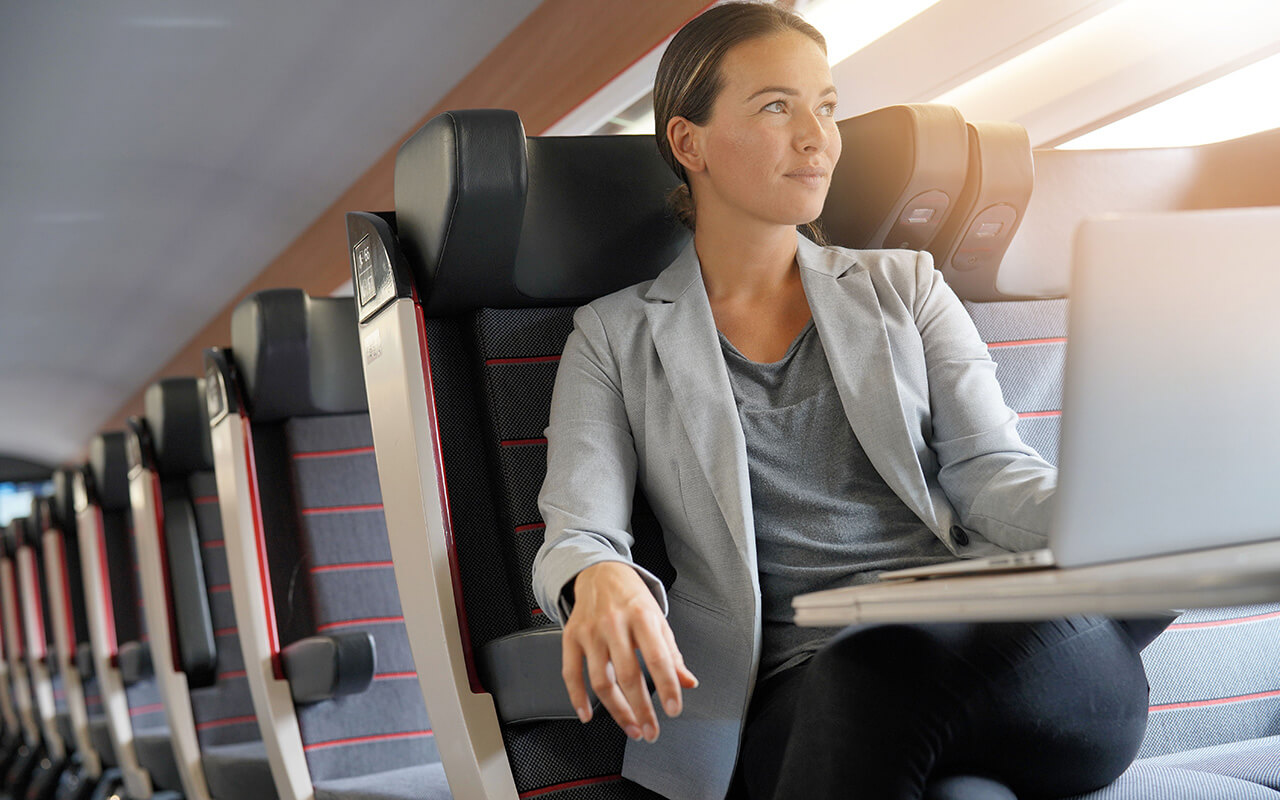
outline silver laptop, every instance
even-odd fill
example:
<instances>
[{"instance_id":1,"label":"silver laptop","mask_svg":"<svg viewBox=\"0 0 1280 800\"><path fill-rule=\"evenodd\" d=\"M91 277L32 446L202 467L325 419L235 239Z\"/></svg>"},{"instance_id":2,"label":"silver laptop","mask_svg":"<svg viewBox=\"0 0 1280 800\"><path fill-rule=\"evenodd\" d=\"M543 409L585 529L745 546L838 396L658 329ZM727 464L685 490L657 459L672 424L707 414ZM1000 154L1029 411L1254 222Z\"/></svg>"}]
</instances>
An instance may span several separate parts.
<instances>
[{"instance_id":1,"label":"silver laptop","mask_svg":"<svg viewBox=\"0 0 1280 800\"><path fill-rule=\"evenodd\" d=\"M1060 471L1049 550L957 562L936 567L882 573L883 580L1005 569L1087 565L1280 538L1280 272L1280 207L1106 216L1082 222L1075 241L1060 447Z\"/></svg>"}]
</instances>

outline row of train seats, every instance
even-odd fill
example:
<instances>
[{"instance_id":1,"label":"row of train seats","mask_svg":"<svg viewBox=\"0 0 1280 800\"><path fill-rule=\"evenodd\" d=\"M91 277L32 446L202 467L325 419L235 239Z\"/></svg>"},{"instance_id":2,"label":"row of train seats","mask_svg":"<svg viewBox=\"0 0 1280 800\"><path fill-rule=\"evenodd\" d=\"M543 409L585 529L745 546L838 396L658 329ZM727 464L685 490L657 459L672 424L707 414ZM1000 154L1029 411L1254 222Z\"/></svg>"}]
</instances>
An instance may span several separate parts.
<instances>
[{"instance_id":1,"label":"row of train seats","mask_svg":"<svg viewBox=\"0 0 1280 800\"><path fill-rule=\"evenodd\" d=\"M365 798L642 798L660 795L622 778L625 738L603 713L585 726L576 721L560 680L560 636L534 598L528 577L543 531L535 500L545 472L545 429L557 361L579 304L656 275L689 239L663 205L675 181L648 137L527 138L514 112L456 111L436 117L404 145L396 162L396 211L347 215L355 298L317 298L289 289L249 296L233 314L230 346L207 351L205 376L166 379L148 388L144 415L93 440L89 462L57 472L54 493L6 529L0 553L2 786L12 797ZM833 242L848 247L928 249L984 335L1026 442L1055 461L1066 326L1064 231L1091 211L1179 208L1197 181L1213 181L1217 206L1253 205L1277 199L1229 195L1230 172L1280 144L1274 133L1203 148L1142 154L1031 152L1025 132L1014 124L968 123L951 107L890 107L839 123L845 144L822 223ZM1152 686L1151 721L1139 760L1116 784L1087 796L1093 800L1168 797L1280 797L1280 628L1280 606L1190 611L1144 651ZM670 586L677 578L666 559L657 513L637 488L632 514L635 558Z\"/></svg>"}]
</instances>

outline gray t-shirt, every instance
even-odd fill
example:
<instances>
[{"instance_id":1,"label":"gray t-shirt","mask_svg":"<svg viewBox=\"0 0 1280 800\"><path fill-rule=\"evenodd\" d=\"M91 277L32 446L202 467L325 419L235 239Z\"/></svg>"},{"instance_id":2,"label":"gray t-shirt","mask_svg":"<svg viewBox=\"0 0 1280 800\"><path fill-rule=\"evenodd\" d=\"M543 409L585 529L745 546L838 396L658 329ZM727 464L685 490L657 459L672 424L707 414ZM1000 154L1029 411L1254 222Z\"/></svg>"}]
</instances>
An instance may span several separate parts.
<instances>
[{"instance_id":1,"label":"gray t-shirt","mask_svg":"<svg viewBox=\"0 0 1280 800\"><path fill-rule=\"evenodd\" d=\"M759 680L807 659L833 634L834 630L794 626L791 599L798 594L873 581L878 571L936 564L953 560L954 556L881 477L868 458L848 422L822 345L812 319L779 362L759 363L746 358L721 334L721 343L746 442L763 608L763 643Z\"/></svg>"}]
</instances>

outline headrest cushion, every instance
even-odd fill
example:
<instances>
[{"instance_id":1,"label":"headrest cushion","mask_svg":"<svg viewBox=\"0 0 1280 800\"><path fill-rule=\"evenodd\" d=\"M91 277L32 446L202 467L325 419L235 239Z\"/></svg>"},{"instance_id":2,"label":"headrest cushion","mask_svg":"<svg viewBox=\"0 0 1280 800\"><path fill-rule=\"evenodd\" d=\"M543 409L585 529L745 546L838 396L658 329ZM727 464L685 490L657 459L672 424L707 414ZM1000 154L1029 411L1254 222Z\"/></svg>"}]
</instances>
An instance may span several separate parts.
<instances>
[{"instance_id":1,"label":"headrest cushion","mask_svg":"<svg viewBox=\"0 0 1280 800\"><path fill-rule=\"evenodd\" d=\"M821 222L823 229L834 244L857 249L904 248L928 250L944 222L954 210L964 186L968 169L968 135L963 117L956 108L938 103L889 106L841 121L842 155L834 171Z\"/></svg>"},{"instance_id":2,"label":"headrest cushion","mask_svg":"<svg viewBox=\"0 0 1280 800\"><path fill-rule=\"evenodd\" d=\"M58 468L53 475L52 509L55 521L64 534L73 537L76 529L76 516L73 491L75 470L67 468Z\"/></svg>"},{"instance_id":3,"label":"headrest cushion","mask_svg":"<svg viewBox=\"0 0 1280 800\"><path fill-rule=\"evenodd\" d=\"M298 289L276 289L257 293L243 300L232 313L232 350L243 385L246 403L253 421L266 422L296 417L363 412L367 410L355 305L353 297L315 298Z\"/></svg>"},{"instance_id":4,"label":"headrest cushion","mask_svg":"<svg viewBox=\"0 0 1280 800\"><path fill-rule=\"evenodd\" d=\"M128 467L124 431L115 431L97 435L92 441L90 447L89 468L97 498L102 509L112 511L126 510L130 505L128 481Z\"/></svg>"},{"instance_id":5,"label":"headrest cushion","mask_svg":"<svg viewBox=\"0 0 1280 800\"><path fill-rule=\"evenodd\" d=\"M213 469L212 449L205 402L203 378L165 378L149 386L144 395L145 416L149 427L158 471L163 476L182 476Z\"/></svg>"},{"instance_id":6,"label":"headrest cushion","mask_svg":"<svg viewBox=\"0 0 1280 800\"><path fill-rule=\"evenodd\" d=\"M578 304L655 276L677 256L690 236L668 210L665 197L679 183L648 136L526 137L516 112L500 110L449 111L432 119L399 149L395 172L396 224L401 250L410 263L429 315L438 316L485 307L528 307Z\"/></svg>"}]
</instances>

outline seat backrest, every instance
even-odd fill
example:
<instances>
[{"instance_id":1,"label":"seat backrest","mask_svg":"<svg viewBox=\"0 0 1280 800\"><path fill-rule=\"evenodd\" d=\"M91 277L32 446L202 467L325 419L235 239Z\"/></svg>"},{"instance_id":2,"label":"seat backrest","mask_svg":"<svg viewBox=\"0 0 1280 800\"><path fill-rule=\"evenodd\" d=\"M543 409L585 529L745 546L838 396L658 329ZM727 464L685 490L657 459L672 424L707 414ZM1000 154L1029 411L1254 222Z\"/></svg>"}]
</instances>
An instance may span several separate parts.
<instances>
[{"instance_id":1,"label":"seat backrest","mask_svg":"<svg viewBox=\"0 0 1280 800\"><path fill-rule=\"evenodd\" d=\"M171 378L152 384L144 395L145 419L150 442L150 458L160 485L170 594L181 670L186 676L195 727L201 749L261 739L248 687L232 603L207 418L203 378Z\"/></svg>"},{"instance_id":2,"label":"seat backrest","mask_svg":"<svg viewBox=\"0 0 1280 800\"><path fill-rule=\"evenodd\" d=\"M58 711L58 696L62 688L60 676L50 668L53 663L52 621L41 545L44 533L53 524L50 504L47 498L38 497L33 500L31 512L24 526L19 527L15 565L26 643L27 666L42 737L50 757L57 763L66 757L67 743L57 723Z\"/></svg>"},{"instance_id":3,"label":"seat backrest","mask_svg":"<svg viewBox=\"0 0 1280 800\"><path fill-rule=\"evenodd\" d=\"M547 420L557 363L578 304L658 275L689 239L664 204L676 181L648 137L525 138L517 117L509 111L463 111L438 116L407 141L397 158L395 232L388 216L349 214L348 223L379 464L396 561L450 563L451 573L424 571L400 585L404 607L444 634L414 639L420 672L436 675L436 685L423 684L439 729L448 737L479 742L500 729L512 776L497 776L446 751L446 768L455 791L555 792L555 796L631 796L644 791L620 779L624 736L605 714L583 727L569 709L559 674L558 629L552 631L530 588L531 567L544 533L535 501L545 473ZM841 124L844 136L861 142L891 138L889 130L946 130L934 137L953 157L939 157L924 136L894 150L931 163L924 169L895 163L887 170L899 191L858 192L858 157L841 184L875 223L856 226L837 214L824 217L827 230L855 229L868 242L901 235L929 242L963 185L966 143L963 122L951 109L932 115L910 111ZM637 490L632 521L636 560L669 583L672 577L657 520ZM405 487L399 475L410 466L438 477L438 482ZM423 407L415 412L417 375L404 379L401 365L422 363ZM933 226L922 232L904 210L913 197ZM425 662L455 649L468 669L459 675L457 658L427 670ZM516 661L543 682L520 683L508 665ZM480 691L491 698L496 710L467 704ZM382 430L417 432L414 436L379 437Z\"/></svg>"},{"instance_id":4,"label":"seat backrest","mask_svg":"<svg viewBox=\"0 0 1280 800\"><path fill-rule=\"evenodd\" d=\"M101 702L90 661L77 657L83 648L90 648L79 550L77 543L76 520L73 491L75 470L63 468L55 471L53 477L54 490L50 505L52 527L45 534L42 547L46 568L53 632L54 649L67 713L65 736L73 745L85 774L95 780L102 772L102 758L90 733L88 697L94 697L97 702L96 716L101 716Z\"/></svg>"},{"instance_id":5,"label":"seat backrest","mask_svg":"<svg viewBox=\"0 0 1280 800\"><path fill-rule=\"evenodd\" d=\"M245 531L249 547L259 547L266 579L252 584L256 602L269 617L267 626L239 615L241 633L256 625L256 636L276 639L251 645L268 648L279 672L269 677L250 672L250 680L287 680L295 695L304 676L291 672L290 652L318 637L372 637L377 668L361 693L313 702L282 700L266 710L276 728L291 725L297 738L281 745L293 770L312 783L358 778L439 761L433 734L414 672L388 547L361 375L354 306L351 298L312 298L297 290L271 290L248 297L232 314L232 350L210 353L213 387L235 414L250 441L253 473L242 476L253 497L233 497L235 506L247 502L257 510L257 531ZM237 581L237 537L228 526L226 539L237 612L242 604ZM224 471L247 467L215 459L220 493L227 509ZM212 414L216 445L220 423L227 414Z\"/></svg>"},{"instance_id":6,"label":"seat backrest","mask_svg":"<svg viewBox=\"0 0 1280 800\"><path fill-rule=\"evenodd\" d=\"M0 605L3 615L3 631L5 639L5 657L7 661L13 700L24 741L33 748L40 740L40 732L26 659L27 637L25 622L26 614L22 605L17 573L17 555L19 544L25 536L27 517L12 519L3 530L3 545L0 549Z\"/></svg>"},{"instance_id":7,"label":"seat backrest","mask_svg":"<svg viewBox=\"0 0 1280 800\"><path fill-rule=\"evenodd\" d=\"M80 476L76 491L77 527L94 665L100 697L101 718L92 717L95 704L90 702L90 729L96 744L107 734L115 765L119 766L130 794L146 797L152 793L152 775L140 759L137 745L143 732L153 732L157 740L165 734L164 708L153 678L143 678L126 686L121 667L122 656L130 654L137 660L149 651L140 597L135 579L136 561L128 482L128 464L123 431L112 431L97 435L91 442L88 467Z\"/></svg>"}]
</instances>

